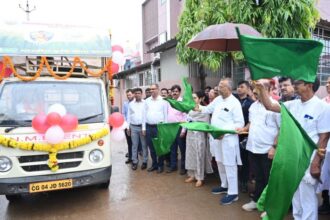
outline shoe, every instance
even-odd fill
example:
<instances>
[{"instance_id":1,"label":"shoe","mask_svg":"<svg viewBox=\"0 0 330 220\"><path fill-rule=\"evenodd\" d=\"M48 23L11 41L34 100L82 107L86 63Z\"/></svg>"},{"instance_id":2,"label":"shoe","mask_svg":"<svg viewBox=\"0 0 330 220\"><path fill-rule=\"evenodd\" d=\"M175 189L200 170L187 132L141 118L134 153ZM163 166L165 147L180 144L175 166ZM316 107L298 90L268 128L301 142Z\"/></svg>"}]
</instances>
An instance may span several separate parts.
<instances>
[{"instance_id":1,"label":"shoe","mask_svg":"<svg viewBox=\"0 0 330 220\"><path fill-rule=\"evenodd\" d=\"M188 172L184 169L181 169L180 171L180 175L184 175Z\"/></svg>"},{"instance_id":2,"label":"shoe","mask_svg":"<svg viewBox=\"0 0 330 220\"><path fill-rule=\"evenodd\" d=\"M220 201L222 205L228 205L238 200L238 195L228 195L227 193L227 195L223 197Z\"/></svg>"},{"instance_id":3,"label":"shoe","mask_svg":"<svg viewBox=\"0 0 330 220\"><path fill-rule=\"evenodd\" d=\"M152 172L158 169L156 168L158 167L152 167L154 166L151 167L146 171L151 172Z\"/></svg>"},{"instance_id":4,"label":"shoe","mask_svg":"<svg viewBox=\"0 0 330 220\"><path fill-rule=\"evenodd\" d=\"M157 173L159 174L164 172L164 168L162 167L158 167Z\"/></svg>"},{"instance_id":5,"label":"shoe","mask_svg":"<svg viewBox=\"0 0 330 220\"><path fill-rule=\"evenodd\" d=\"M213 193L211 194L223 194L227 193L228 189L229 188L224 188L220 186L221 187L217 187L213 188L211 192Z\"/></svg>"},{"instance_id":6,"label":"shoe","mask_svg":"<svg viewBox=\"0 0 330 220\"><path fill-rule=\"evenodd\" d=\"M142 163L141 168L141 170L143 170L147 168L147 163Z\"/></svg>"},{"instance_id":7,"label":"shoe","mask_svg":"<svg viewBox=\"0 0 330 220\"><path fill-rule=\"evenodd\" d=\"M318 212L319 214L324 215L330 214L330 205L328 204L323 203L320 207L319 205Z\"/></svg>"},{"instance_id":8,"label":"shoe","mask_svg":"<svg viewBox=\"0 0 330 220\"><path fill-rule=\"evenodd\" d=\"M132 160L131 159L127 159L125 162L125 164L133 163L132 162Z\"/></svg>"},{"instance_id":9,"label":"shoe","mask_svg":"<svg viewBox=\"0 0 330 220\"><path fill-rule=\"evenodd\" d=\"M199 180L198 180L195 185L195 187L201 187L203 185L203 181Z\"/></svg>"},{"instance_id":10,"label":"shoe","mask_svg":"<svg viewBox=\"0 0 330 220\"><path fill-rule=\"evenodd\" d=\"M170 168L165 172L167 173L171 173L177 171L177 168Z\"/></svg>"},{"instance_id":11,"label":"shoe","mask_svg":"<svg viewBox=\"0 0 330 220\"><path fill-rule=\"evenodd\" d=\"M185 182L186 183L190 183L195 181L195 178L194 177L190 177L186 179Z\"/></svg>"},{"instance_id":12,"label":"shoe","mask_svg":"<svg viewBox=\"0 0 330 220\"><path fill-rule=\"evenodd\" d=\"M136 170L137 168L137 164L133 163L132 164L132 170Z\"/></svg>"},{"instance_id":13,"label":"shoe","mask_svg":"<svg viewBox=\"0 0 330 220\"><path fill-rule=\"evenodd\" d=\"M243 210L248 211L252 211L257 209L257 203L252 200L251 202L250 200L250 202L243 205L242 208Z\"/></svg>"},{"instance_id":14,"label":"shoe","mask_svg":"<svg viewBox=\"0 0 330 220\"><path fill-rule=\"evenodd\" d=\"M260 218L263 218L267 216L267 212L265 211L261 213Z\"/></svg>"}]
</instances>

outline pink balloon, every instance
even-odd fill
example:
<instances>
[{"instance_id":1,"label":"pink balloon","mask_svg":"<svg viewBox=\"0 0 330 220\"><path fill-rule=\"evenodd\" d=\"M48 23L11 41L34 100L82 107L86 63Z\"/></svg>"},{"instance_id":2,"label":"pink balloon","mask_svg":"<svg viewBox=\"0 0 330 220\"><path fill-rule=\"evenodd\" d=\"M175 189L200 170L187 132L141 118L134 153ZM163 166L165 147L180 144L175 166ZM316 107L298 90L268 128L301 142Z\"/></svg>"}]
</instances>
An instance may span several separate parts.
<instances>
[{"instance_id":1,"label":"pink balloon","mask_svg":"<svg viewBox=\"0 0 330 220\"><path fill-rule=\"evenodd\" d=\"M59 125L61 122L61 118L60 114L55 112L52 112L48 114L46 120L49 125Z\"/></svg>"},{"instance_id":2,"label":"pink balloon","mask_svg":"<svg viewBox=\"0 0 330 220\"><path fill-rule=\"evenodd\" d=\"M57 144L61 142L64 138L64 132L62 128L60 126L56 125L54 126L52 126L46 131L45 136L45 140L50 144Z\"/></svg>"},{"instance_id":3,"label":"pink balloon","mask_svg":"<svg viewBox=\"0 0 330 220\"><path fill-rule=\"evenodd\" d=\"M112 127L117 128L123 125L124 121L124 117L121 113L117 112L115 112L111 114L109 118L109 123Z\"/></svg>"},{"instance_id":4,"label":"pink balloon","mask_svg":"<svg viewBox=\"0 0 330 220\"><path fill-rule=\"evenodd\" d=\"M111 139L111 140L119 142L124 140L125 139L125 135L124 130L117 128L113 128L110 133Z\"/></svg>"},{"instance_id":5,"label":"pink balloon","mask_svg":"<svg viewBox=\"0 0 330 220\"><path fill-rule=\"evenodd\" d=\"M32 121L32 126L37 132L41 133L45 133L49 127L49 125L47 123L47 116L44 114L39 114L35 116Z\"/></svg>"},{"instance_id":6,"label":"pink balloon","mask_svg":"<svg viewBox=\"0 0 330 220\"><path fill-rule=\"evenodd\" d=\"M78 125L78 118L75 116L70 114L66 114L63 118L62 116L62 122L61 120L60 127L66 132L68 132L76 129Z\"/></svg>"},{"instance_id":7,"label":"pink balloon","mask_svg":"<svg viewBox=\"0 0 330 220\"><path fill-rule=\"evenodd\" d=\"M113 62L112 61L111 68L111 72L113 73L117 73L119 70L119 65Z\"/></svg>"},{"instance_id":8,"label":"pink balloon","mask_svg":"<svg viewBox=\"0 0 330 220\"><path fill-rule=\"evenodd\" d=\"M118 51L122 53L124 53L124 51L122 47L118 45L113 45L112 48L112 52Z\"/></svg>"}]
</instances>

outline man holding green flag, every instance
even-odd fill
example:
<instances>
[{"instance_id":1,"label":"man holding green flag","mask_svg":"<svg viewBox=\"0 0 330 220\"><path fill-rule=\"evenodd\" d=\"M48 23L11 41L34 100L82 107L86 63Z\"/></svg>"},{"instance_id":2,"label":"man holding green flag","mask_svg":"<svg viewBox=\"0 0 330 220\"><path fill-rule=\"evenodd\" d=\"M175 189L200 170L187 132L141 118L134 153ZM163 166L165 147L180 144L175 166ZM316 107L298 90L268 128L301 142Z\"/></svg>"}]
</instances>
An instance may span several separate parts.
<instances>
[{"instance_id":1,"label":"man holding green flag","mask_svg":"<svg viewBox=\"0 0 330 220\"><path fill-rule=\"evenodd\" d=\"M290 113L282 109L282 118L278 146L278 152L276 152L269 179L269 183L267 188L258 202L258 208L267 212L266 219L279 220L284 218L289 208L292 196L293 214L295 219L318 219L318 213L317 211L318 205L316 190L317 178L319 178L321 161L320 156L313 151L316 143L318 148L325 148L329 139L330 127L330 109L327 105L314 95L319 86L319 82L317 78L314 83L298 80L294 81L295 92L302 98L283 103ZM256 86L260 92L260 98L268 111L281 112L280 105L271 102L262 84L257 81ZM289 121L299 122L294 126ZM302 128L299 132L300 125ZM309 137L312 141L308 141Z\"/></svg>"}]
</instances>

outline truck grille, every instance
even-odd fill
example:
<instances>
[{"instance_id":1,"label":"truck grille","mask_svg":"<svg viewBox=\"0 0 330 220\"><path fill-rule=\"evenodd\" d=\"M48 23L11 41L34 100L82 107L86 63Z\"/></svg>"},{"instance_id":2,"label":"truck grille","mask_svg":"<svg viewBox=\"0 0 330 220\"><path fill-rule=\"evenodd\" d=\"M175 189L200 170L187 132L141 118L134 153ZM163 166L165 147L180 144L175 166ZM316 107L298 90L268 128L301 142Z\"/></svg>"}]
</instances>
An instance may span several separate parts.
<instances>
[{"instance_id":1,"label":"truck grille","mask_svg":"<svg viewBox=\"0 0 330 220\"><path fill-rule=\"evenodd\" d=\"M49 170L51 168L49 168L47 163L49 158L48 154L43 154L41 155L20 156L19 155L18 160L23 170L30 172ZM57 158L60 162L58 164L60 169L64 169L77 167L80 165L83 158L84 152L80 151L78 152L59 153L57 154ZM32 164L29 163L34 163Z\"/></svg>"}]
</instances>

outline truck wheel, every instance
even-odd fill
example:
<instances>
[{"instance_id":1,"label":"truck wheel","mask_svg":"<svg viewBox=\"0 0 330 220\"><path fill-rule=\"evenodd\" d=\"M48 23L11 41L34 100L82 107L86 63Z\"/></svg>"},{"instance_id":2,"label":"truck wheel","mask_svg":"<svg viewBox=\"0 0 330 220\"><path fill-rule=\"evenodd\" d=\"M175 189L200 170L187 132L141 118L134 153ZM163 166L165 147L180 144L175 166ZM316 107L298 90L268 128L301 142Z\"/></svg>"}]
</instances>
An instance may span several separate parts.
<instances>
[{"instance_id":1,"label":"truck wheel","mask_svg":"<svg viewBox=\"0 0 330 220\"><path fill-rule=\"evenodd\" d=\"M19 200L21 197L20 195L5 195L7 200L10 202L14 202Z\"/></svg>"},{"instance_id":2,"label":"truck wheel","mask_svg":"<svg viewBox=\"0 0 330 220\"><path fill-rule=\"evenodd\" d=\"M99 187L101 189L108 189L110 184L110 180L107 180L109 181L99 184L98 188Z\"/></svg>"}]
</instances>

